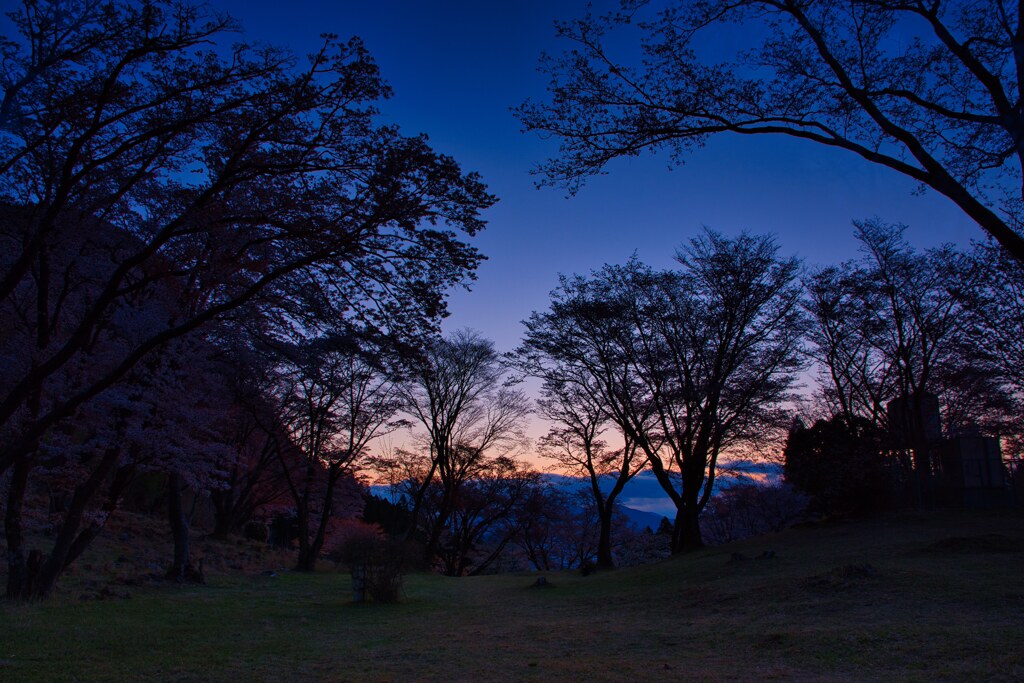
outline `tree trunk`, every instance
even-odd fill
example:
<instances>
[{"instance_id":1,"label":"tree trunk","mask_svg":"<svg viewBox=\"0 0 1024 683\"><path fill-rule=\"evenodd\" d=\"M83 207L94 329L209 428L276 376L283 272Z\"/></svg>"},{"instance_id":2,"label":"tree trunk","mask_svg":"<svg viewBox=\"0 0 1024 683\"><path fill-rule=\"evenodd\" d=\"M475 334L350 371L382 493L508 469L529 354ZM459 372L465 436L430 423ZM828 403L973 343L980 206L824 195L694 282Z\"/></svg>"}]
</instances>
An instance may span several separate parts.
<instances>
[{"instance_id":1,"label":"tree trunk","mask_svg":"<svg viewBox=\"0 0 1024 683\"><path fill-rule=\"evenodd\" d=\"M413 497L413 504L409 526L404 537L406 541L412 540L418 532L419 528L419 517L422 510L423 501L437 468L437 461L434 460L422 483L417 488ZM429 565L429 557L427 561Z\"/></svg>"},{"instance_id":2,"label":"tree trunk","mask_svg":"<svg viewBox=\"0 0 1024 683\"><path fill-rule=\"evenodd\" d=\"M599 524L600 524L598 545L597 550L597 567L604 569L614 569L614 561L611 548L611 533L612 519L614 508L612 505L608 505L599 516Z\"/></svg>"},{"instance_id":3,"label":"tree trunk","mask_svg":"<svg viewBox=\"0 0 1024 683\"><path fill-rule=\"evenodd\" d=\"M441 541L441 537L448 519L448 515L440 511L438 515L431 527L424 549L424 563L429 567L432 563L435 557L439 554Z\"/></svg>"},{"instance_id":4,"label":"tree trunk","mask_svg":"<svg viewBox=\"0 0 1024 683\"><path fill-rule=\"evenodd\" d=\"M443 490L436 517L431 527L424 549L424 559L426 566L430 566L435 556L439 553L442 536L448 521L452 514L456 497L455 485L448 482L442 482Z\"/></svg>"},{"instance_id":5,"label":"tree trunk","mask_svg":"<svg viewBox=\"0 0 1024 683\"><path fill-rule=\"evenodd\" d=\"M679 550L683 552L688 552L699 549L704 547L699 521L700 511L696 494L687 496L686 503L682 511L682 526L680 538L680 546Z\"/></svg>"},{"instance_id":6,"label":"tree trunk","mask_svg":"<svg viewBox=\"0 0 1024 683\"><path fill-rule=\"evenodd\" d=\"M677 514L674 522L671 549L673 554L693 551L704 547L700 525L700 510L696 497L688 495L683 506L677 510Z\"/></svg>"},{"instance_id":7,"label":"tree trunk","mask_svg":"<svg viewBox=\"0 0 1024 683\"><path fill-rule=\"evenodd\" d=\"M313 538L306 543L304 551L300 552L299 564L303 566L299 571L315 571L316 562L325 542L327 528L333 509L333 498L336 485L341 473L340 463L332 463L329 469L329 476L324 498L320 519ZM300 534L303 539L308 538L309 526L308 514L306 517L306 522L304 526L300 524Z\"/></svg>"},{"instance_id":8,"label":"tree trunk","mask_svg":"<svg viewBox=\"0 0 1024 683\"><path fill-rule=\"evenodd\" d=\"M677 507L676 515L673 523L670 550L674 554L681 552L683 548L683 541L684 515L682 507Z\"/></svg>"},{"instance_id":9,"label":"tree trunk","mask_svg":"<svg viewBox=\"0 0 1024 683\"><path fill-rule=\"evenodd\" d=\"M682 540L682 551L687 552L700 549L704 547L700 525L698 506L694 503L687 506L684 516L684 530Z\"/></svg>"},{"instance_id":10,"label":"tree trunk","mask_svg":"<svg viewBox=\"0 0 1024 683\"><path fill-rule=\"evenodd\" d=\"M100 532L105 524L106 516L113 512L121 493L131 478L132 467L123 467L119 469L111 484L106 501L100 509L105 515L99 520L94 519L85 530L79 531L89 506L119 460L121 453L119 446L106 449L99 464L86 481L76 487L50 554L42 564L32 590L34 598L44 599L49 596L62 573L84 550Z\"/></svg>"},{"instance_id":11,"label":"tree trunk","mask_svg":"<svg viewBox=\"0 0 1024 683\"><path fill-rule=\"evenodd\" d=\"M5 516L5 530L7 545L8 578L6 590L7 599L22 599L28 597L34 577L30 573L25 554L25 540L23 535L22 514L25 494L30 466L28 457L23 455L15 460L8 492Z\"/></svg>"},{"instance_id":12,"label":"tree trunk","mask_svg":"<svg viewBox=\"0 0 1024 683\"><path fill-rule=\"evenodd\" d=\"M239 526L236 520L236 507L233 491L229 489L222 491L213 490L209 496L214 509L214 526L211 536L215 538L223 540Z\"/></svg>"},{"instance_id":13,"label":"tree trunk","mask_svg":"<svg viewBox=\"0 0 1024 683\"><path fill-rule=\"evenodd\" d=\"M172 533L174 545L174 555L172 563L167 572L167 578L180 582L188 580L194 580L196 573L191 564L190 551L189 525L182 503L182 495L184 484L181 476L177 472L168 473L168 519Z\"/></svg>"},{"instance_id":14,"label":"tree trunk","mask_svg":"<svg viewBox=\"0 0 1024 683\"><path fill-rule=\"evenodd\" d=\"M478 576L500 557L505 548L512 539L514 535L507 534L504 539L500 542L491 554L476 567L472 570L468 572L467 576Z\"/></svg>"},{"instance_id":15,"label":"tree trunk","mask_svg":"<svg viewBox=\"0 0 1024 683\"><path fill-rule=\"evenodd\" d=\"M297 507L297 524L299 547L298 555L295 570L303 572L312 572L315 570L316 556L312 554L309 539L309 524L308 501L303 499Z\"/></svg>"}]
</instances>

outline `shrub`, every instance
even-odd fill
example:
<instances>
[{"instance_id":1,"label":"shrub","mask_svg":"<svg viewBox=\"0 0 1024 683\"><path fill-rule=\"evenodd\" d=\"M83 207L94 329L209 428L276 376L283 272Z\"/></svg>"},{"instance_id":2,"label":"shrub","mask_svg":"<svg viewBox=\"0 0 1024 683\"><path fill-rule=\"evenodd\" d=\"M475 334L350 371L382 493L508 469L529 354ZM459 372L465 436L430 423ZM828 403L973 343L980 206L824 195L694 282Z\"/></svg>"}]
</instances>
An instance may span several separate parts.
<instances>
[{"instance_id":1,"label":"shrub","mask_svg":"<svg viewBox=\"0 0 1024 683\"><path fill-rule=\"evenodd\" d=\"M821 512L836 514L871 512L880 509L885 504L890 486L884 451L884 436L873 424L859 418L849 422L841 417L836 417L828 421L819 419L810 429L795 429L790 433L785 449L785 480L810 495Z\"/></svg>"},{"instance_id":2,"label":"shrub","mask_svg":"<svg viewBox=\"0 0 1024 683\"><path fill-rule=\"evenodd\" d=\"M251 540L266 543L269 537L269 528L265 523L256 521L248 521L243 528L243 533L245 538Z\"/></svg>"},{"instance_id":3,"label":"shrub","mask_svg":"<svg viewBox=\"0 0 1024 683\"><path fill-rule=\"evenodd\" d=\"M340 550L341 559L348 567L352 578L353 602L363 602L368 595L374 602L387 603L397 602L401 597L404 574L409 553L405 543L399 540L387 538L377 529L367 526L363 533L351 533L346 539Z\"/></svg>"}]
</instances>

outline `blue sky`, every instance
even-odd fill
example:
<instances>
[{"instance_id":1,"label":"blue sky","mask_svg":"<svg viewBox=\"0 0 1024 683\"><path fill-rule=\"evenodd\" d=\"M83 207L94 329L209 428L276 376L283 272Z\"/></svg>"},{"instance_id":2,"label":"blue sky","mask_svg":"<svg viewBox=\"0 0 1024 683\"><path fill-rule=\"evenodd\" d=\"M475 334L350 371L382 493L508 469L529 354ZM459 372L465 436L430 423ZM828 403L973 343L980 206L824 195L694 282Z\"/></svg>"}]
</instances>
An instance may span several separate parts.
<instances>
[{"instance_id":1,"label":"blue sky","mask_svg":"<svg viewBox=\"0 0 1024 683\"><path fill-rule=\"evenodd\" d=\"M474 243L488 257L471 292L454 292L446 328L472 327L495 341L501 350L514 349L522 330L520 322L533 310L545 308L559 273L585 272L609 262L624 262L635 250L641 259L656 266L669 266L675 249L706 226L730 235L744 230L775 233L784 253L801 255L809 265L835 262L854 256L856 244L851 235L851 220L876 216L886 221L908 223L910 242L922 247L949 241L965 243L982 235L948 200L931 193L915 196L913 183L894 173L862 162L851 155L788 139L723 137L713 141L680 168L669 170L666 156L646 156L612 163L606 176L595 178L574 198L557 189L536 189L528 170L555 151L555 143L524 134L509 109L529 97L544 98L547 78L535 70L540 53L561 51L552 22L585 13L585 2L525 0L511 4L458 0L381 0L377 2L238 1L216 3L244 23L247 38L288 46L301 55L314 50L323 31L362 38L396 93L383 107L385 117L410 133L427 133L436 148L455 157L465 169L478 171L501 201L486 214L490 225Z\"/></svg>"}]
</instances>

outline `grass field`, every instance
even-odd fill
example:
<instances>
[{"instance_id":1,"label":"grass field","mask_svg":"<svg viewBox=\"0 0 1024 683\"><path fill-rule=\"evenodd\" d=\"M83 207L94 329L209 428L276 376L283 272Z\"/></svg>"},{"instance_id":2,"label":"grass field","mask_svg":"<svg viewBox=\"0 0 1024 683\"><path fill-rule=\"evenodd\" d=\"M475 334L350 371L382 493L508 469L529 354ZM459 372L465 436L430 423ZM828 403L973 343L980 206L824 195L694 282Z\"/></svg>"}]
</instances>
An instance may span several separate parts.
<instances>
[{"instance_id":1,"label":"grass field","mask_svg":"<svg viewBox=\"0 0 1024 683\"><path fill-rule=\"evenodd\" d=\"M800 528L651 565L588 576L548 574L549 588L532 588L536 575L508 575L461 579L418 574L407 578L404 601L397 605L351 604L348 575L330 572L246 577L212 573L207 586L183 587L160 584L129 588L131 597L81 601L68 590L46 605L0 605L0 681L480 681L764 679L831 680L1024 680L1024 519L1019 514L905 513L871 521ZM773 558L753 559L770 549Z\"/></svg>"}]
</instances>

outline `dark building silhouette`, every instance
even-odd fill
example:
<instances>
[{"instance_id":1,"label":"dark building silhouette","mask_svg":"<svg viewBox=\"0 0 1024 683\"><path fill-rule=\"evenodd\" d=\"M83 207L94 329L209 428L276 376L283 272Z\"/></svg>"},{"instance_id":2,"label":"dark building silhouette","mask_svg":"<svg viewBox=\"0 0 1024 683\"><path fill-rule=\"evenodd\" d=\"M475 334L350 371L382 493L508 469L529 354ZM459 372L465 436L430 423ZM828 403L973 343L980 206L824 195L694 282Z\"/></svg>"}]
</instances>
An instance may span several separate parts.
<instances>
[{"instance_id":1,"label":"dark building silhouette","mask_svg":"<svg viewBox=\"0 0 1024 683\"><path fill-rule=\"evenodd\" d=\"M997 438L982 436L976 429L971 433L964 433L956 437L942 441L938 450L939 477L937 482L940 501L972 508L997 506L1008 502L1007 479L1005 468L1002 461L1000 444Z\"/></svg>"},{"instance_id":2,"label":"dark building silhouette","mask_svg":"<svg viewBox=\"0 0 1024 683\"><path fill-rule=\"evenodd\" d=\"M893 433L901 447L910 448L913 442L914 426L919 418L928 447L928 470L926 477L933 502L973 508L993 507L1007 504L1009 500L1007 473L1002 460L1000 444L998 438L983 436L976 426L965 429L952 438L943 438L938 396L926 393L920 397L920 417L914 415L914 398L900 398L890 401L886 406L886 411Z\"/></svg>"}]
</instances>

